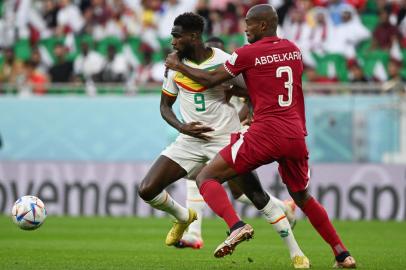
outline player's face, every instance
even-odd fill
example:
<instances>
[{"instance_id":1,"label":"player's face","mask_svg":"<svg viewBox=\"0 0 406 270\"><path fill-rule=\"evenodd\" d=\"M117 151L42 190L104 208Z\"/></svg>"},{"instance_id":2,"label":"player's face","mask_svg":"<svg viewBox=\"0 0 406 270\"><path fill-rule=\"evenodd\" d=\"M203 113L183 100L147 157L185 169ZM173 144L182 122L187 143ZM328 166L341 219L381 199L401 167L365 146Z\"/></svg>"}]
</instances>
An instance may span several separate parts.
<instances>
[{"instance_id":1,"label":"player's face","mask_svg":"<svg viewBox=\"0 0 406 270\"><path fill-rule=\"evenodd\" d=\"M253 43L261 39L262 38L261 33L261 25L259 20L254 19L249 16L247 16L245 20L246 24L246 28L245 30L247 37L247 39L249 43Z\"/></svg>"},{"instance_id":2,"label":"player's face","mask_svg":"<svg viewBox=\"0 0 406 270\"><path fill-rule=\"evenodd\" d=\"M174 25L171 32L172 37L172 41L171 43L174 50L178 51L179 55L182 57L187 57L190 53L192 50L191 34L183 31L182 27L180 26Z\"/></svg>"}]
</instances>

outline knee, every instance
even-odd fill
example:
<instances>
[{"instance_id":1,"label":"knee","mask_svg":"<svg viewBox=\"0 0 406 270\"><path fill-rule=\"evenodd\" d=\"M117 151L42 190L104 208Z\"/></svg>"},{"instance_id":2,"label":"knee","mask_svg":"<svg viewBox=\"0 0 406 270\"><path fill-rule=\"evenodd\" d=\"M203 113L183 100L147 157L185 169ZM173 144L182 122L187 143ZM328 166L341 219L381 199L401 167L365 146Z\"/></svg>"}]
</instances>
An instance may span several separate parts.
<instances>
[{"instance_id":1,"label":"knee","mask_svg":"<svg viewBox=\"0 0 406 270\"><path fill-rule=\"evenodd\" d=\"M199 189L200 189L201 186L205 180L204 176L200 176L200 173L196 178L196 184Z\"/></svg>"},{"instance_id":2,"label":"knee","mask_svg":"<svg viewBox=\"0 0 406 270\"><path fill-rule=\"evenodd\" d=\"M148 180L144 178L140 185L138 189L138 195L145 201L149 201L153 199L157 194L155 194L153 186L152 186Z\"/></svg>"},{"instance_id":3,"label":"knee","mask_svg":"<svg viewBox=\"0 0 406 270\"><path fill-rule=\"evenodd\" d=\"M305 191L294 192L290 192L290 194L295 203L298 207L302 209L305 204L311 197L307 190L303 190Z\"/></svg>"},{"instance_id":4,"label":"knee","mask_svg":"<svg viewBox=\"0 0 406 270\"><path fill-rule=\"evenodd\" d=\"M200 189L201 185L207 180L207 176L205 172L205 169L203 169L196 177L196 184L199 189Z\"/></svg>"}]
</instances>

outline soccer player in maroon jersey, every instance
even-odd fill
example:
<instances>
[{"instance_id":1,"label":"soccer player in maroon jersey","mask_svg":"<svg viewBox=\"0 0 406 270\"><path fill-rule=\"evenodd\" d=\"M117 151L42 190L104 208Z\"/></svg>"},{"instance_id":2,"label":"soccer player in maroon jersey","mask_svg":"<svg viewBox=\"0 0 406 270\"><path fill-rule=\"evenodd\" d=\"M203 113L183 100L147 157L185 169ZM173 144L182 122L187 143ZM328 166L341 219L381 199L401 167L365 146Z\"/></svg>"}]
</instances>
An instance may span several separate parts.
<instances>
[{"instance_id":1,"label":"soccer player in maroon jersey","mask_svg":"<svg viewBox=\"0 0 406 270\"><path fill-rule=\"evenodd\" d=\"M306 134L304 100L301 82L303 68L301 52L292 42L277 37L276 32L278 17L276 11L272 6L264 4L254 6L246 14L246 34L250 44L237 49L226 63L213 71L205 71L188 67L180 62L176 53L170 54L166 60L167 67L180 72L192 79L208 87L216 85L232 78L242 73L248 88L248 93L254 107L254 117L252 125L246 133L232 135L230 144L223 149L200 173L197 178L197 182L200 192L208 205L216 214L224 219L230 228L230 234L225 241L217 247L215 254L222 256L232 253L236 246L253 235L252 227L242 221L235 212L221 183L225 179L251 171L262 165L277 161L279 165L278 170L292 197L297 204L307 216L314 227L322 237L331 247L334 253L336 261L334 266L341 268L355 268L357 264L340 239L331 223L325 210L316 199L311 196L307 190L309 178L308 173L308 154L305 138Z\"/></svg>"}]
</instances>

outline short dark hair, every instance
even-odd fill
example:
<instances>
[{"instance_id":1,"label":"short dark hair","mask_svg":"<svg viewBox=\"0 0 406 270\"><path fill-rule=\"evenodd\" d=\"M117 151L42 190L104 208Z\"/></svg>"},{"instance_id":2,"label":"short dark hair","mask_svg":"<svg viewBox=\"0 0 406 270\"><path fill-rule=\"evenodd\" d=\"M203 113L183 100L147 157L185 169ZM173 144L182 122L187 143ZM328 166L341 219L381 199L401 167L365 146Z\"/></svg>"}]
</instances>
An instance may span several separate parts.
<instances>
[{"instance_id":1,"label":"short dark hair","mask_svg":"<svg viewBox=\"0 0 406 270\"><path fill-rule=\"evenodd\" d=\"M209 42L222 43L220 44L225 45L224 41L220 38L216 36L211 36L213 37L209 37L205 42L207 43Z\"/></svg>"},{"instance_id":2,"label":"short dark hair","mask_svg":"<svg viewBox=\"0 0 406 270\"><path fill-rule=\"evenodd\" d=\"M174 25L181 26L184 31L189 32L196 32L203 33L204 25L204 18L201 16L197 14L191 12L187 12L180 15L175 18Z\"/></svg>"}]
</instances>

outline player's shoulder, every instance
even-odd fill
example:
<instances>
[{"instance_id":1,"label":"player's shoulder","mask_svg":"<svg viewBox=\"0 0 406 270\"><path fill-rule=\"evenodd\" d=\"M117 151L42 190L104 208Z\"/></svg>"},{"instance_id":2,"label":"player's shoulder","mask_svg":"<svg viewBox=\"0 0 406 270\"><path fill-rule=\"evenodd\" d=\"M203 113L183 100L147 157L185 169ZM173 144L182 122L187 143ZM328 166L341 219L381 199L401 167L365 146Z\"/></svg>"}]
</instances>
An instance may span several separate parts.
<instances>
[{"instance_id":1,"label":"player's shoulder","mask_svg":"<svg viewBox=\"0 0 406 270\"><path fill-rule=\"evenodd\" d=\"M165 68L165 79L173 79L175 77L176 73L176 71L167 68L166 70Z\"/></svg>"},{"instance_id":2,"label":"player's shoulder","mask_svg":"<svg viewBox=\"0 0 406 270\"><path fill-rule=\"evenodd\" d=\"M213 51L215 55L222 56L230 56L230 54L218 48L212 47L211 48Z\"/></svg>"},{"instance_id":3,"label":"player's shoulder","mask_svg":"<svg viewBox=\"0 0 406 270\"><path fill-rule=\"evenodd\" d=\"M216 48L212 47L213 53L213 61L216 62L224 62L229 59L231 55L228 53L218 48Z\"/></svg>"}]
</instances>

